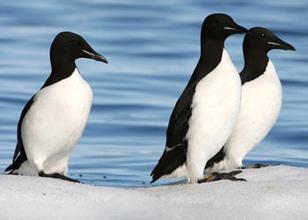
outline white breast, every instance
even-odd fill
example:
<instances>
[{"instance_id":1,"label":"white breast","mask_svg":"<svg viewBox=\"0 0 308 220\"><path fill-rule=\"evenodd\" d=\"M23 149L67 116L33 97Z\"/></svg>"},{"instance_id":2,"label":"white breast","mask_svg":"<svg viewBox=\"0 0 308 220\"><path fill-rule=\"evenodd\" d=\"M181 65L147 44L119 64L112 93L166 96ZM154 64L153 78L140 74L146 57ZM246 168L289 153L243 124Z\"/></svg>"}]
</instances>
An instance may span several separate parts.
<instances>
[{"instance_id":1,"label":"white breast","mask_svg":"<svg viewBox=\"0 0 308 220\"><path fill-rule=\"evenodd\" d=\"M242 166L242 161L248 152L252 150L270 131L277 119L280 112L282 101L282 89L281 84L274 67L271 61L269 60L265 73L254 80L244 84L242 90L242 95L241 106L239 116L231 136L226 145L226 159L230 167L226 168L233 169Z\"/></svg>"},{"instance_id":2,"label":"white breast","mask_svg":"<svg viewBox=\"0 0 308 220\"><path fill-rule=\"evenodd\" d=\"M65 79L44 88L36 94L31 107L27 113L22 123L21 133L27 157L30 163L40 171L47 173L65 173L67 169L68 157L74 146L81 136L85 127L92 102L92 91L89 85L81 76L76 68L72 75Z\"/></svg>"},{"instance_id":3,"label":"white breast","mask_svg":"<svg viewBox=\"0 0 308 220\"><path fill-rule=\"evenodd\" d=\"M199 179L203 177L203 172L206 162L219 151L231 133L239 111L241 91L241 84L238 72L232 62L226 50L224 50L220 64L197 84L192 104L192 115L189 121L189 128L186 137L188 140L187 167L188 176L191 182L195 182Z\"/></svg>"}]
</instances>

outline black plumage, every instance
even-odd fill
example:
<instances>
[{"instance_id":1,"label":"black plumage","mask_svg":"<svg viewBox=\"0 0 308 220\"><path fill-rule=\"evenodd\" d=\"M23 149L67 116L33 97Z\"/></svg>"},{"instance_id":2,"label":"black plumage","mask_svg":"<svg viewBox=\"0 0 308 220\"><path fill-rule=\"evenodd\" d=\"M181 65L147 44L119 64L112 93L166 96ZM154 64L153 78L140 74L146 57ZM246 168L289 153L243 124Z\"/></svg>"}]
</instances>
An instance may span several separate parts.
<instances>
[{"instance_id":1,"label":"black plumage","mask_svg":"<svg viewBox=\"0 0 308 220\"><path fill-rule=\"evenodd\" d=\"M203 79L208 74L215 69L221 60L224 47L224 42L227 37L233 34L242 32L246 30L235 23L230 16L223 14L212 14L204 20L201 30L201 51L199 61L186 87L177 101L170 118L167 130L167 134L166 147L159 161L153 170L151 174L153 178L152 183L164 175L169 175L179 167L183 165L186 161L186 157L188 142L186 135L189 128L189 122L192 112L191 106L196 87L199 81ZM230 30L224 29L225 25L236 28Z\"/></svg>"}]
</instances>

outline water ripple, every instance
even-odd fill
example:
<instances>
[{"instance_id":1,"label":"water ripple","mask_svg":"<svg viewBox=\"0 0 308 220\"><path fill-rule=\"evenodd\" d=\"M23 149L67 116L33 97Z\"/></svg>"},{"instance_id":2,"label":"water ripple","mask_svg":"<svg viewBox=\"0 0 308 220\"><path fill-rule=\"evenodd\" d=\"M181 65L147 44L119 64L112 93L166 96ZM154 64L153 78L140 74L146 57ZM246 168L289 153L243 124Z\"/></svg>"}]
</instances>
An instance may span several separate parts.
<instances>
[{"instance_id":1,"label":"water ripple","mask_svg":"<svg viewBox=\"0 0 308 220\"><path fill-rule=\"evenodd\" d=\"M70 162L70 174L84 182L97 185L130 186L147 186L150 180L149 173L157 161L164 147L166 127L173 107L194 68L199 56L199 47L200 25L207 14L215 12L225 12L231 15L240 23L248 27L265 26L275 31L280 37L293 44L298 49L295 53L276 51L269 54L282 80L284 92L284 101L280 118L270 134L247 158L246 163L263 162L308 167L307 143L308 123L308 103L307 99L308 89L307 54L308 46L306 38L308 34L307 21L307 0L288 1L284 0L229 0L215 1L209 0L177 1L105 0L75 0L67 1L51 0L43 1L1 1L0 6L0 27L2 31L0 38L1 52L0 57L0 169L4 169L10 162L16 142L16 125L22 108L30 97L40 88L50 72L49 51L50 43L56 33L65 30L75 31L84 36L94 48L106 56L111 64L105 65L86 60L78 60L77 64L81 72L91 85L94 92L94 103L85 133L72 155ZM226 46L239 70L243 62L241 46L242 36L236 36L229 39Z\"/></svg>"}]
</instances>

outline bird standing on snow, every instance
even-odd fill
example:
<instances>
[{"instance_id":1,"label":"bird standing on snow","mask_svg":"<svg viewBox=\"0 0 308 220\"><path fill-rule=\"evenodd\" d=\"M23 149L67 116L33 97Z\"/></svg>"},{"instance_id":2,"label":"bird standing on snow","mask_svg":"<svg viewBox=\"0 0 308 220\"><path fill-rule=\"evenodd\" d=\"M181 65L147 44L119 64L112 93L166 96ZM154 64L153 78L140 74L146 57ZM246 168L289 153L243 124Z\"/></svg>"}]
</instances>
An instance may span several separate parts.
<instances>
[{"instance_id":1,"label":"bird standing on snow","mask_svg":"<svg viewBox=\"0 0 308 220\"><path fill-rule=\"evenodd\" d=\"M167 135L166 146L162 156L152 172L153 182L162 177L179 177L186 176L190 183L202 182L204 178L203 173L207 161L218 152L231 133L238 114L240 105L241 87L239 75L228 54L224 47L224 42L230 35L238 33L243 33L248 30L236 24L230 16L223 14L212 14L205 19L202 26L201 35L201 53L199 61L185 89L178 100L172 112L167 131Z\"/></svg>"},{"instance_id":2,"label":"bird standing on snow","mask_svg":"<svg viewBox=\"0 0 308 220\"><path fill-rule=\"evenodd\" d=\"M207 170L211 172L215 172L223 170L228 170L237 169L242 167L242 162L247 153L253 149L270 131L277 119L281 108L282 100L282 87L274 66L267 54L271 49L295 50L294 47L278 38L273 32L264 28L256 27L249 30L244 39L243 48L245 64L243 69L240 74L242 85L242 95L240 112L236 124L230 137L224 146L207 164Z\"/></svg>"},{"instance_id":3,"label":"bird standing on snow","mask_svg":"<svg viewBox=\"0 0 308 220\"><path fill-rule=\"evenodd\" d=\"M85 80L81 76L74 61L79 58L88 58L107 63L107 60L101 55L94 51L88 43L80 36L71 32L62 32L56 36L50 48L51 74L42 87L28 102L22 111L18 124L17 137L17 144L13 158L13 162L5 171L11 174L19 174L38 175L42 177L50 177L79 182L64 175L67 173L69 155L82 134L85 127L92 103L92 92L91 88Z\"/></svg>"}]
</instances>

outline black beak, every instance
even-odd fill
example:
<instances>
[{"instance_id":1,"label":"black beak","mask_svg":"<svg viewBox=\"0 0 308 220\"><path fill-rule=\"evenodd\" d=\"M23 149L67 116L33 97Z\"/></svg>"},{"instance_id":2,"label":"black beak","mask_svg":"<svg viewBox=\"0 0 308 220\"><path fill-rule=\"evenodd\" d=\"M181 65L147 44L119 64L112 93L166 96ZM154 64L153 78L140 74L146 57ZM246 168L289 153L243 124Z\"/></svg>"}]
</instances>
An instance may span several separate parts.
<instances>
[{"instance_id":1,"label":"black beak","mask_svg":"<svg viewBox=\"0 0 308 220\"><path fill-rule=\"evenodd\" d=\"M239 33L247 33L248 30L245 28L239 25L234 22L232 25L224 27L224 29L228 31L232 34Z\"/></svg>"},{"instance_id":2,"label":"black beak","mask_svg":"<svg viewBox=\"0 0 308 220\"><path fill-rule=\"evenodd\" d=\"M92 52L86 51L88 50L83 50L84 53L91 59L101 62L108 64L108 62L106 58L100 54L94 51Z\"/></svg>"},{"instance_id":3,"label":"black beak","mask_svg":"<svg viewBox=\"0 0 308 220\"><path fill-rule=\"evenodd\" d=\"M287 43L276 36L277 37L271 40L268 40L267 45L268 45L270 49L276 49L289 50L294 51L296 50L292 45Z\"/></svg>"}]
</instances>

